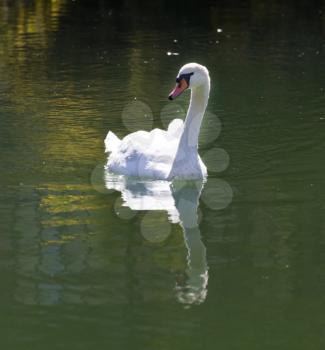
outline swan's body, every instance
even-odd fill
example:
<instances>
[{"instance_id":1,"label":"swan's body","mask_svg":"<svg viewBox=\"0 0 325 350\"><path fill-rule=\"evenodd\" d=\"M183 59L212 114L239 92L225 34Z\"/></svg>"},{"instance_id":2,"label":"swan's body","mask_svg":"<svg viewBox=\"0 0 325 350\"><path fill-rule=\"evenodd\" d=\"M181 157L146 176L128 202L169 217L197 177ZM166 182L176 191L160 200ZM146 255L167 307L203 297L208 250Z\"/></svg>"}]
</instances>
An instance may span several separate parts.
<instances>
[{"instance_id":1,"label":"swan's body","mask_svg":"<svg viewBox=\"0 0 325 350\"><path fill-rule=\"evenodd\" d=\"M174 99L188 87L191 89L191 99L185 122L180 119L173 120L169 125L167 130L155 129L149 132L143 131L139 131L129 134L121 140L115 134L110 131L105 140L106 152L110 152L107 164L107 169L111 172L124 175L164 180L170 180L174 178L187 179L200 179L205 178L207 174L207 170L198 153L198 138L201 124L208 100L210 88L210 80L208 71L205 67L195 63L191 63L182 67L176 80L178 83L168 98Z\"/></svg>"}]
</instances>

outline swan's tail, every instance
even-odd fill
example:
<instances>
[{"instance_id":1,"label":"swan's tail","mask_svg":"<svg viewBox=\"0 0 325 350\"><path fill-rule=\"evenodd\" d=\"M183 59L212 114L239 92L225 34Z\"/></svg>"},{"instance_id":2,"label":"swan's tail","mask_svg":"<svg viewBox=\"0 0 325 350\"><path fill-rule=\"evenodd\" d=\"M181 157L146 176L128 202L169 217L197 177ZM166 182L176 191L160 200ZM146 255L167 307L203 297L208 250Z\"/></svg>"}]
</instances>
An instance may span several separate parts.
<instances>
[{"instance_id":1,"label":"swan's tail","mask_svg":"<svg viewBox=\"0 0 325 350\"><path fill-rule=\"evenodd\" d=\"M118 148L121 142L121 141L113 132L109 131L106 137L104 142L105 144L105 151L106 153L113 152Z\"/></svg>"}]
</instances>

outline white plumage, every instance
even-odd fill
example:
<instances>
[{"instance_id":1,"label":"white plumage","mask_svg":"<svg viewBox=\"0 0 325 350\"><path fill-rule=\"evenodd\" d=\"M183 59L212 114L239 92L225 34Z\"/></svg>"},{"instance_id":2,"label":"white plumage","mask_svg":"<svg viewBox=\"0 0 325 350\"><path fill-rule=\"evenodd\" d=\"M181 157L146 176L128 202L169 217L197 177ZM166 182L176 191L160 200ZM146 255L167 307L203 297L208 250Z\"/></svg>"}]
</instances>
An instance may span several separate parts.
<instances>
[{"instance_id":1,"label":"white plumage","mask_svg":"<svg viewBox=\"0 0 325 350\"><path fill-rule=\"evenodd\" d=\"M180 119L173 120L169 125L167 130L155 129L149 132L143 131L138 131L125 136L121 141L113 132L109 131L105 141L106 152L110 153L107 163L107 170L112 173L137 177L166 180L171 180L175 178L188 179L201 179L207 176L206 168L199 156L198 151L198 140L199 132L203 116L206 108L209 95L210 85L210 80L208 72L205 67L195 63L191 63L182 67L179 72L176 87L170 95L170 99L174 99L188 87L191 89L191 99L185 122Z\"/></svg>"}]
</instances>

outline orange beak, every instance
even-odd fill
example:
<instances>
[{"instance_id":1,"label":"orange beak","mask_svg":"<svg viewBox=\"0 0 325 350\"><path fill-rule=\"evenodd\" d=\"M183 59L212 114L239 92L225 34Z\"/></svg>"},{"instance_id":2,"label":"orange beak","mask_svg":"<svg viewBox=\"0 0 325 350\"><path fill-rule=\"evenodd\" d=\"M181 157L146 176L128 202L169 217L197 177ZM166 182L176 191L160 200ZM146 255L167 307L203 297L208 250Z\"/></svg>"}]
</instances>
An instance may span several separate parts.
<instances>
[{"instance_id":1,"label":"orange beak","mask_svg":"<svg viewBox=\"0 0 325 350\"><path fill-rule=\"evenodd\" d=\"M182 80L178 83L176 85L174 89L169 95L169 100L172 100L179 96L182 92L188 88L188 85L185 79L180 79Z\"/></svg>"}]
</instances>

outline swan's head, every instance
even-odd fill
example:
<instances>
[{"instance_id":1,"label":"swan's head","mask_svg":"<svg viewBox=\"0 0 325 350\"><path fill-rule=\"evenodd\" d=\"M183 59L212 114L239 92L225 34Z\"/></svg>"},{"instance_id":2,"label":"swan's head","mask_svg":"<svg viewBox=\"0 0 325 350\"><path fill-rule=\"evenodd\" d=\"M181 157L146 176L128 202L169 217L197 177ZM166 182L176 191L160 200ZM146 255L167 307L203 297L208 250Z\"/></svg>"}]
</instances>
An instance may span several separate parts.
<instances>
[{"instance_id":1,"label":"swan's head","mask_svg":"<svg viewBox=\"0 0 325 350\"><path fill-rule=\"evenodd\" d=\"M206 67L196 63L188 63L181 68L177 76L176 81L176 85L173 91L170 93L168 98L171 100L175 99L179 95L188 88L193 89L206 84L209 84L210 79L209 77L209 73Z\"/></svg>"}]
</instances>

